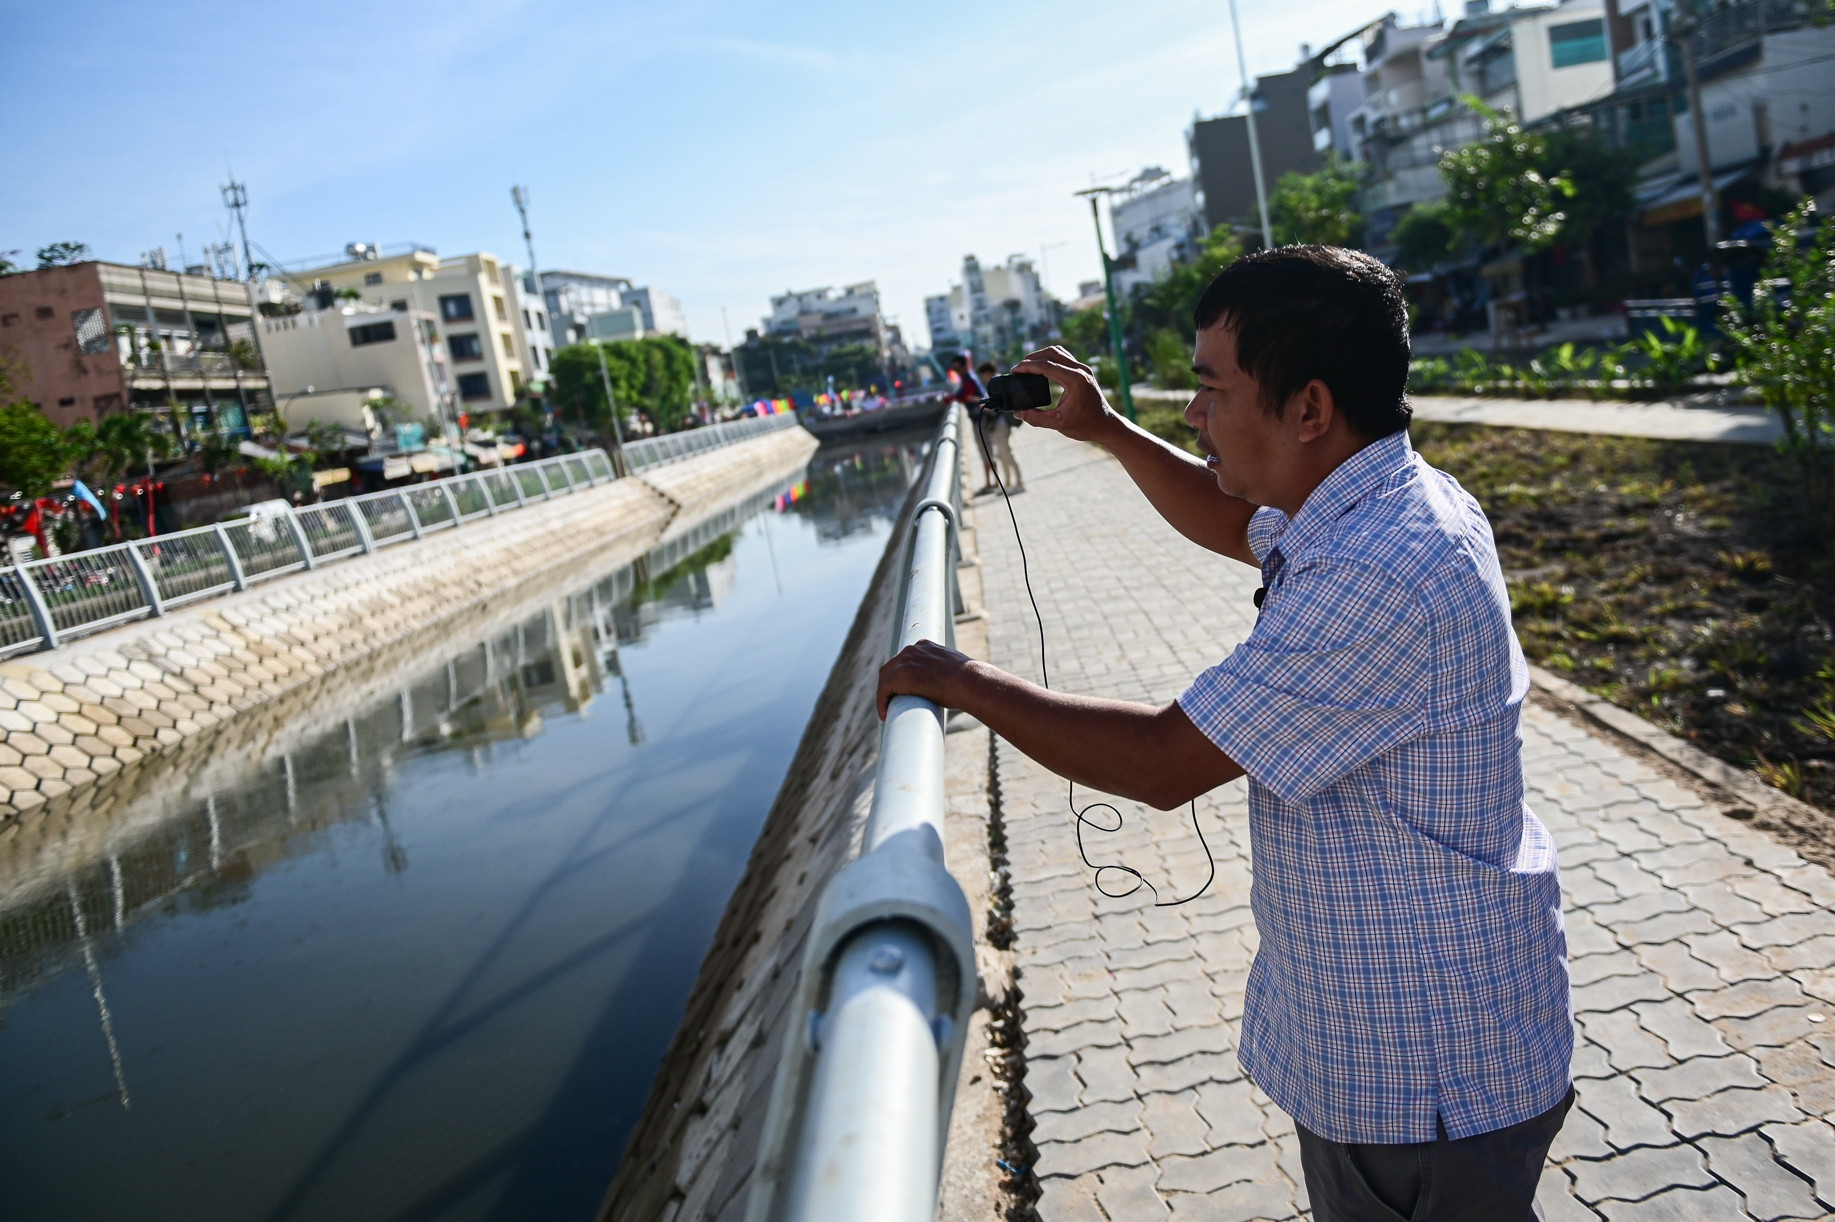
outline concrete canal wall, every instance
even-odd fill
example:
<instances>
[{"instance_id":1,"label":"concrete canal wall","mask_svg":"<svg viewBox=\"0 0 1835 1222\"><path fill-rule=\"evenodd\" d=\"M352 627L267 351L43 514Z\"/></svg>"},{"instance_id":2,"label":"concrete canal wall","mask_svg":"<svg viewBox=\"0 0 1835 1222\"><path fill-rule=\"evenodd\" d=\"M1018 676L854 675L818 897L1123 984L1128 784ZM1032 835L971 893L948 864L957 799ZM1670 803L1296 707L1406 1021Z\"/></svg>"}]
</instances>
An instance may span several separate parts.
<instances>
[{"instance_id":1,"label":"concrete canal wall","mask_svg":"<svg viewBox=\"0 0 1835 1222\"><path fill-rule=\"evenodd\" d=\"M816 900L834 873L858 855L871 802L880 727L873 704L877 673L891 638L914 490L894 531L723 918L601 1210L601 1222L737 1222L744 1217L773 1082ZM995 1160L1005 1131L1005 1104L991 1076L988 1009L999 1010L1012 983L1010 953L989 947L988 926L1000 877L990 858L988 731L967 720L952 725L948 740L946 864L963 887L973 914L981 993L958 1084L939 1214L947 1219L996 1218L1006 1203ZM957 645L980 657L987 648L972 527L962 532L961 590L969 612L957 618Z\"/></svg>"},{"instance_id":2,"label":"concrete canal wall","mask_svg":"<svg viewBox=\"0 0 1835 1222\"><path fill-rule=\"evenodd\" d=\"M58 649L0 663L0 843L9 856L59 844L69 827L96 823L69 817L137 790L149 781L240 758L290 729L330 688L343 689L339 708L371 686L387 691L387 673L456 638L477 634L547 591L556 595L588 573L635 560L710 513L803 466L818 443L800 429L772 433L502 517L477 520L451 531L72 642Z\"/></svg>"}]
</instances>

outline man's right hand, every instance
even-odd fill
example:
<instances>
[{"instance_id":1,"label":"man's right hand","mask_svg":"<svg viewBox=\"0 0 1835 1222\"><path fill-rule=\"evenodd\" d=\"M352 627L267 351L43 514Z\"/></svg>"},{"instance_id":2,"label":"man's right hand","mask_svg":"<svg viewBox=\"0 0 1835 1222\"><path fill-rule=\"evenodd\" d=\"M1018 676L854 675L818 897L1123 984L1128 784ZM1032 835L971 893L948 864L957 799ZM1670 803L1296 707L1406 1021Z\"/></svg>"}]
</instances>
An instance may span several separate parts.
<instances>
[{"instance_id":1,"label":"man's right hand","mask_svg":"<svg viewBox=\"0 0 1835 1222\"><path fill-rule=\"evenodd\" d=\"M1075 439L1099 443L1120 418L1108 405L1091 367L1079 361L1064 347L1053 346L1032 353L1012 368L1014 372L1041 374L1059 386L1062 392L1055 408L1019 412L1014 414L1025 422L1059 431Z\"/></svg>"}]
</instances>

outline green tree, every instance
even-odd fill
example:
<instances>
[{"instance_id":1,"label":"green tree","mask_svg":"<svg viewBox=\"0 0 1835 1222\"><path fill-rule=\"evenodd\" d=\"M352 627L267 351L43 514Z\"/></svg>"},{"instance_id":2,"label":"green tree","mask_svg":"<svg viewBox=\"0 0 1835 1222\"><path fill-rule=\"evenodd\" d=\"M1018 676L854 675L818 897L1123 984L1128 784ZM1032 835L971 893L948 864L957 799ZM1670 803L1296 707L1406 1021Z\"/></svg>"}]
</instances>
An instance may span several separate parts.
<instances>
[{"instance_id":1,"label":"green tree","mask_svg":"<svg viewBox=\"0 0 1835 1222\"><path fill-rule=\"evenodd\" d=\"M71 454L63 433L35 404L11 397L4 385L0 387L0 427L0 486L21 493L28 499L48 495L54 482L68 471Z\"/></svg>"},{"instance_id":2,"label":"green tree","mask_svg":"<svg viewBox=\"0 0 1835 1222\"><path fill-rule=\"evenodd\" d=\"M1365 222L1357 207L1363 165L1340 159L1333 153L1321 169L1311 174L1286 173L1277 183L1269 204L1275 240L1281 244L1300 243L1339 246L1360 246Z\"/></svg>"},{"instance_id":3,"label":"green tree","mask_svg":"<svg viewBox=\"0 0 1835 1222\"><path fill-rule=\"evenodd\" d=\"M92 427L85 421L73 426L68 435L74 450L73 460L78 469L96 475L99 483L114 483L131 474L141 474L153 462L171 455L173 447L172 437L152 427L151 417L143 412L129 410L106 415Z\"/></svg>"},{"instance_id":4,"label":"green tree","mask_svg":"<svg viewBox=\"0 0 1835 1222\"><path fill-rule=\"evenodd\" d=\"M1450 253L1457 237L1444 202L1417 203L1407 211L1396 225L1391 237L1397 246L1399 262L1410 271L1426 272Z\"/></svg>"},{"instance_id":5,"label":"green tree","mask_svg":"<svg viewBox=\"0 0 1835 1222\"><path fill-rule=\"evenodd\" d=\"M1177 388L1190 385L1189 367L1197 301L1213 278L1243 254L1240 240L1226 228L1220 226L1200 242L1195 258L1174 267L1166 277L1151 285L1136 287L1122 320L1132 365L1138 363L1162 385ZM1106 320L1102 324L1101 353L1106 356L1108 347ZM1090 311L1102 319L1100 311Z\"/></svg>"},{"instance_id":6,"label":"green tree","mask_svg":"<svg viewBox=\"0 0 1835 1222\"><path fill-rule=\"evenodd\" d=\"M1106 313L1103 307L1099 306L1067 314L1061 328L1063 346L1087 363L1106 354L1109 344L1109 336Z\"/></svg>"},{"instance_id":7,"label":"green tree","mask_svg":"<svg viewBox=\"0 0 1835 1222\"><path fill-rule=\"evenodd\" d=\"M241 456L238 440L219 432L213 431L205 434L200 443L197 456L207 472L215 476L227 468L240 462Z\"/></svg>"},{"instance_id":8,"label":"green tree","mask_svg":"<svg viewBox=\"0 0 1835 1222\"><path fill-rule=\"evenodd\" d=\"M552 400L557 409L580 425L599 435L611 434L611 416L600 371L599 354L602 350L622 422L641 410L665 432L679 427L690 412L695 387L694 356L689 343L673 335L631 340L578 343L556 351L551 362Z\"/></svg>"},{"instance_id":9,"label":"green tree","mask_svg":"<svg viewBox=\"0 0 1835 1222\"><path fill-rule=\"evenodd\" d=\"M21 270L14 257L20 254L18 249L6 251L0 251L0 277L16 273Z\"/></svg>"},{"instance_id":10,"label":"green tree","mask_svg":"<svg viewBox=\"0 0 1835 1222\"><path fill-rule=\"evenodd\" d=\"M1831 447L1835 447L1835 258L1835 224L1817 224L1814 206L1806 202L1773 227L1773 245L1748 311L1730 296L1723 304L1723 331L1733 351L1737 380L1758 391L1765 404L1777 412L1786 433L1780 447L1798 460L1806 503L1824 521L1835 515L1835 470L1831 470ZM1808 242L1798 241L1812 226L1816 229Z\"/></svg>"},{"instance_id":11,"label":"green tree","mask_svg":"<svg viewBox=\"0 0 1835 1222\"><path fill-rule=\"evenodd\" d=\"M70 265L84 261L89 258L90 249L85 243L70 241L60 241L39 248L36 253L39 269Z\"/></svg>"},{"instance_id":12,"label":"green tree","mask_svg":"<svg viewBox=\"0 0 1835 1222\"><path fill-rule=\"evenodd\" d=\"M1576 191L1572 179L1562 174L1547 174L1548 148L1546 137L1526 132L1509 114L1497 111L1470 94L1461 99L1484 120L1485 132L1477 142L1444 153L1438 166L1447 187L1446 218L1458 240L1467 240L1483 248L1515 244L1532 251L1546 248L1560 237L1566 217L1563 207Z\"/></svg>"}]
</instances>

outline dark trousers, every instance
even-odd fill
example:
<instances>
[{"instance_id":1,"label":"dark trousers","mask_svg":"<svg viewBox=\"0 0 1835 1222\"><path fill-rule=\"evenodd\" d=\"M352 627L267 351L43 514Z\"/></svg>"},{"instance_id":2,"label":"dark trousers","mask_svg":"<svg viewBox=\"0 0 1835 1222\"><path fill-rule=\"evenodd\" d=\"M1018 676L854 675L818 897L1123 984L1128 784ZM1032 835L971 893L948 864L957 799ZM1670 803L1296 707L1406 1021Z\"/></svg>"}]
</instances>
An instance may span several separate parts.
<instances>
[{"instance_id":1,"label":"dark trousers","mask_svg":"<svg viewBox=\"0 0 1835 1222\"><path fill-rule=\"evenodd\" d=\"M1306 1184L1316 1222L1527 1222L1540 1216L1532 1203L1547 1153L1575 1098L1571 1089L1563 1100L1545 1113L1509 1127L1458 1140L1449 1140L1442 1125L1438 1141L1406 1144L1333 1143L1296 1124Z\"/></svg>"}]
</instances>

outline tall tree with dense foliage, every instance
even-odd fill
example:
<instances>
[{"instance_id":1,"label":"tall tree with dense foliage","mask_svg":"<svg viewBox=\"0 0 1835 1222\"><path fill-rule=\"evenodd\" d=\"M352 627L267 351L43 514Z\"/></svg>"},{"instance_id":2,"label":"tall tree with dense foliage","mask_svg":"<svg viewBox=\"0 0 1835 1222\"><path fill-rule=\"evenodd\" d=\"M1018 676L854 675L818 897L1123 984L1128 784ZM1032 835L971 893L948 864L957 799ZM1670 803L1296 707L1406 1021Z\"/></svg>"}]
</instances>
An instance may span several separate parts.
<instances>
[{"instance_id":1,"label":"tall tree with dense foliage","mask_svg":"<svg viewBox=\"0 0 1835 1222\"><path fill-rule=\"evenodd\" d=\"M1200 242L1196 257L1173 268L1165 278L1149 286L1137 286L1123 320L1132 362L1140 360L1157 383L1178 388L1193 384L1189 368L1195 307L1204 289L1218 273L1242 256L1241 241L1228 229L1220 226Z\"/></svg>"},{"instance_id":2,"label":"tall tree with dense foliage","mask_svg":"<svg viewBox=\"0 0 1835 1222\"><path fill-rule=\"evenodd\" d=\"M1410 271L1427 272L1448 256L1458 236L1449 218L1447 206L1441 202L1424 202L1413 205L1396 224L1391 236L1397 248L1399 262Z\"/></svg>"},{"instance_id":3,"label":"tall tree with dense foliage","mask_svg":"<svg viewBox=\"0 0 1835 1222\"><path fill-rule=\"evenodd\" d=\"M0 487L21 493L29 500L44 496L69 467L70 453L62 431L44 415L37 405L18 397L6 366L0 364Z\"/></svg>"},{"instance_id":4,"label":"tall tree with dense foliage","mask_svg":"<svg viewBox=\"0 0 1835 1222\"><path fill-rule=\"evenodd\" d=\"M550 397L557 409L583 426L603 436L611 435L611 409L606 399L598 352L602 352L622 424L627 425L633 413L642 412L665 431L679 428L690 412L696 383L693 350L686 341L671 335L632 340L586 342L567 346L554 353L551 366L553 386Z\"/></svg>"},{"instance_id":5,"label":"tall tree with dense foliage","mask_svg":"<svg viewBox=\"0 0 1835 1222\"><path fill-rule=\"evenodd\" d=\"M1333 153L1322 168L1310 174L1286 173L1277 183L1269 203L1275 240L1280 244L1302 243L1338 246L1360 246L1365 222L1358 208L1363 165L1339 158Z\"/></svg>"},{"instance_id":6,"label":"tall tree with dense foliage","mask_svg":"<svg viewBox=\"0 0 1835 1222\"><path fill-rule=\"evenodd\" d=\"M1576 191L1572 178L1563 173L1548 173L1548 143L1545 137L1525 131L1510 115L1492 109L1475 96L1467 95L1462 100L1483 118L1485 131L1477 142L1444 153L1438 167L1447 187L1446 218L1458 241L1469 241L1482 248L1515 245L1528 250L1543 250L1558 240L1567 217L1564 207Z\"/></svg>"},{"instance_id":7,"label":"tall tree with dense foliage","mask_svg":"<svg viewBox=\"0 0 1835 1222\"><path fill-rule=\"evenodd\" d=\"M1826 522L1835 517L1835 340L1835 223L1816 224L1815 208L1806 202L1773 227L1773 244L1749 310L1730 296L1724 303L1721 326L1734 354L1737 379L1758 392L1765 404L1777 412L1786 434L1781 447L1797 459L1808 506ZM1807 241L1798 240L1813 225Z\"/></svg>"}]
</instances>

